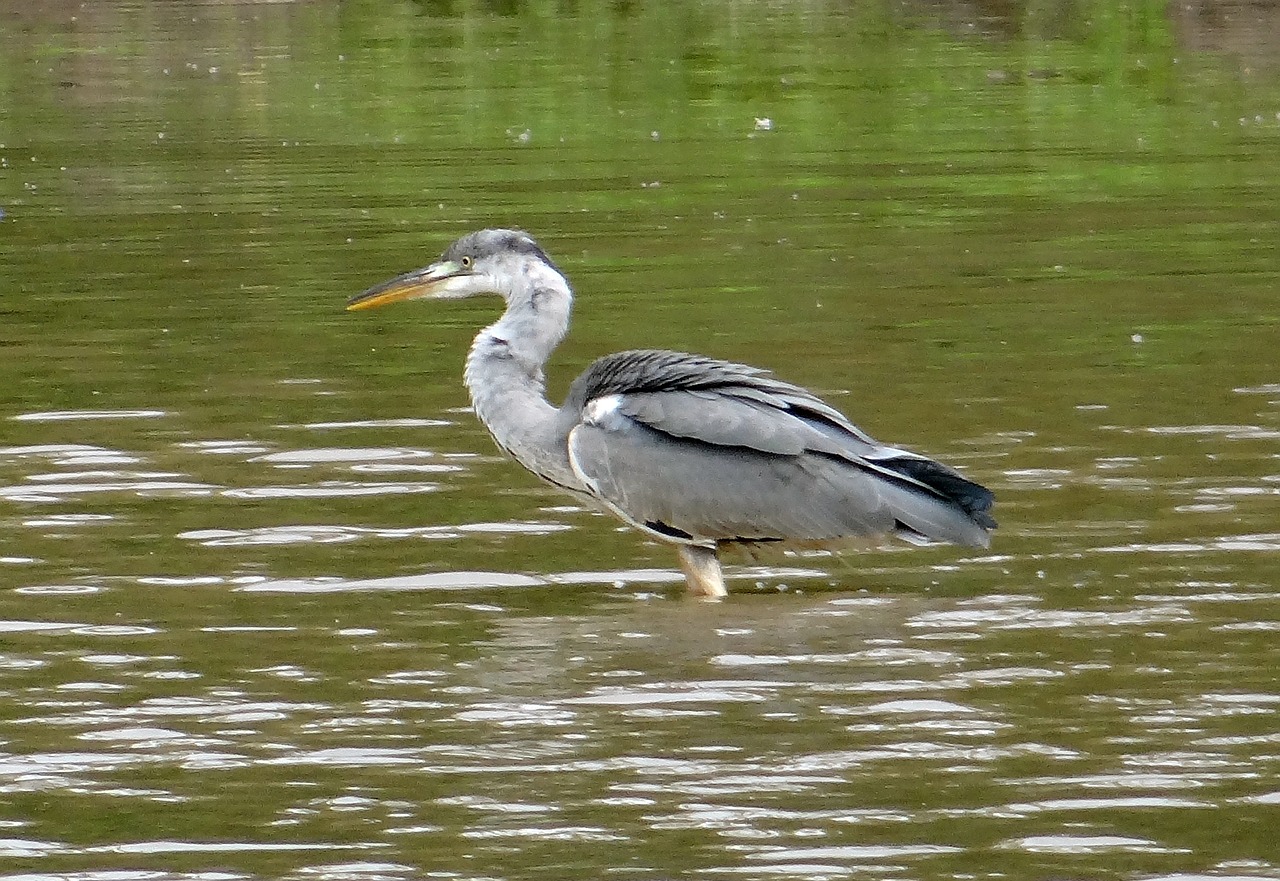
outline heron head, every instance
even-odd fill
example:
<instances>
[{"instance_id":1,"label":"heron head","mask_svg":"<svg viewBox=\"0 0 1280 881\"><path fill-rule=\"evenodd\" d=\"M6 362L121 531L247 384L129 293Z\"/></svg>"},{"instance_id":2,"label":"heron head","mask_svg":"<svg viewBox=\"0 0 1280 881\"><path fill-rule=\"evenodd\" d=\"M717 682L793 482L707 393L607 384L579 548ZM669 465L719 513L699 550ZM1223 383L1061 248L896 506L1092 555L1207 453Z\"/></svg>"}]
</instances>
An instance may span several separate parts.
<instances>
[{"instance_id":1,"label":"heron head","mask_svg":"<svg viewBox=\"0 0 1280 881\"><path fill-rule=\"evenodd\" d=\"M373 287L353 297L345 307L350 311L373 308L402 300L419 298L458 299L484 294L501 295L509 306L544 286L543 280L549 273L557 277L567 290L563 276L531 236L522 231L502 229L486 229L463 236L448 247L439 260L426 267L403 274Z\"/></svg>"}]
</instances>

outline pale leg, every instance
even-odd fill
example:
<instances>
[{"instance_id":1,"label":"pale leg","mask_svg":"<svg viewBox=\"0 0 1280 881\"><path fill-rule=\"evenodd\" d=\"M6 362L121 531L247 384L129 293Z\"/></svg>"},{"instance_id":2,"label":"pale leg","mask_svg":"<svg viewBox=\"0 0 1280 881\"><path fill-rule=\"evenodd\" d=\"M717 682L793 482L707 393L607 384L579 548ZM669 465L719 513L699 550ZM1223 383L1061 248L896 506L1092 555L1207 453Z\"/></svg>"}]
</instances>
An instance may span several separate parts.
<instances>
[{"instance_id":1,"label":"pale leg","mask_svg":"<svg viewBox=\"0 0 1280 881\"><path fill-rule=\"evenodd\" d=\"M686 578L689 590L694 593L709 597L724 597L727 593L716 549L689 545L678 545L677 552L680 566Z\"/></svg>"}]
</instances>

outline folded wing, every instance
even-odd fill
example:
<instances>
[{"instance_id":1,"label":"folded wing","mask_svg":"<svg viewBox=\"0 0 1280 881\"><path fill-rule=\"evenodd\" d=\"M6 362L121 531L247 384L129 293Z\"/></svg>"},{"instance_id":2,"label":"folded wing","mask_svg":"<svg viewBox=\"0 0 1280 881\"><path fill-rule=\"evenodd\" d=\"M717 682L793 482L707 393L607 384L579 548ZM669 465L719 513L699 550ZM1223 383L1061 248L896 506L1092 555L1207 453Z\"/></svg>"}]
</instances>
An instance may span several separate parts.
<instances>
[{"instance_id":1,"label":"folded wing","mask_svg":"<svg viewBox=\"0 0 1280 881\"><path fill-rule=\"evenodd\" d=\"M643 350L619 353L596 361L573 385L561 413L572 467L589 490L623 518L670 540L700 543L742 540L819 541L894 533L913 541L937 540L985 548L995 522L990 516L993 494L946 466L910 452L878 444L839 412L808 392L754 368L676 352Z\"/></svg>"}]
</instances>

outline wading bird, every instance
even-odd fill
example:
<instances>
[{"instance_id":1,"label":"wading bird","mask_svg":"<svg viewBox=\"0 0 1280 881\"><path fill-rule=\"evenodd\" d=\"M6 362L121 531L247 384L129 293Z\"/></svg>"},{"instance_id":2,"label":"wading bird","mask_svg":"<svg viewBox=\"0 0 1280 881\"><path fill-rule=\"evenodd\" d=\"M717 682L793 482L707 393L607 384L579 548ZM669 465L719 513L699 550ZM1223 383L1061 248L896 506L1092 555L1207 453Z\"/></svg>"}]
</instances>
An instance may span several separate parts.
<instances>
[{"instance_id":1,"label":"wading bird","mask_svg":"<svg viewBox=\"0 0 1280 881\"><path fill-rule=\"evenodd\" d=\"M913 543L940 541L974 547L989 546L994 494L946 466L915 453L879 444L821 399L758 368L673 351L634 350L601 357L572 383L563 406L556 408L545 399L543 367L568 330L573 293L565 276L528 233L490 228L461 237L433 265L393 278L350 299L347 310L363 310L410 298L459 299L487 293L503 297L506 309L500 320L479 332L466 359L464 377L476 414L501 449L541 479L605 509L654 538L674 545L690 590L715 598L726 593L718 552L723 546L769 543L822 546L853 538L895 535Z\"/></svg>"}]
</instances>

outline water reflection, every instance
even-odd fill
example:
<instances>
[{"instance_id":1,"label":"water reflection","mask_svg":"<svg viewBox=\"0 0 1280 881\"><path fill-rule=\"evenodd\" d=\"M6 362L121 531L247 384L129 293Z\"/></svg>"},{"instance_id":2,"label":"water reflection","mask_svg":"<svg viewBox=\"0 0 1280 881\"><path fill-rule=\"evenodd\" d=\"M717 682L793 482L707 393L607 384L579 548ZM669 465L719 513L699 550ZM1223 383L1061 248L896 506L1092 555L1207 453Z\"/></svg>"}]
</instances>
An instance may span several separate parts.
<instances>
[{"instance_id":1,"label":"water reflection","mask_svg":"<svg viewBox=\"0 0 1280 881\"><path fill-rule=\"evenodd\" d=\"M517 594L499 592L504 602L430 603L433 627L342 628L304 617L291 627L208 627L186 633L184 654L113 653L104 642L127 634L63 622L9 630L32 639L88 639L42 655L93 673L63 680L54 695L36 681L24 688L28 714L9 723L32 748L3 756L0 773L9 796L74 790L127 803L190 804L191 784L233 800L252 790L282 805L272 827L341 835L307 842L304 850L387 849L418 837L466 840L487 860L503 861L505 842L528 847L575 841L613 844L612 859L647 851L638 839L695 833L723 841L699 861L710 873L750 874L761 864L798 876L893 875L904 865L935 872L968 846L945 831L966 818L1001 830L1034 829L1037 818L1080 817L1087 830L1005 835L992 846L1020 854L1188 853L1159 831L1184 813L1219 810L1224 794L1255 781L1275 753L1276 738L1250 737L1232 721L1274 717L1275 693L1108 692L1085 685L1100 674L1135 683L1182 651L1155 641L1117 665L1105 642L1082 654L1022 636L1029 598L929 599L917 595L768 597L726 606L601 597L573 614L549 616L510 609ZM208 666L202 640L277 637L297 646L308 632L325 632L332 646L361 654L364 679L351 683L348 663L332 656L276 665L242 655L228 667L174 680L174 664ZM271 841L131 841L85 846L28 838L7 843L14 857L271 851ZM1126 642L1155 625L1199 625L1184 609L1149 616L1120 608L1083 622L1066 617L1043 622L1067 641L1112 629ZM1080 719L1108 717L1107 727L1046 728L1036 704L1046 701L1075 705ZM120 785L143 771L158 783L166 766L182 772L187 785ZM299 798L287 795L297 772L322 786L346 785ZM171 683L182 690L167 697L138 691L145 681ZM456 631L447 648L433 639L441 624ZM466 638L466 620L487 620L483 631ZM666 658L668 675L655 677L652 658ZM312 699L263 698L289 689ZM1123 823L1136 810L1148 819L1139 827Z\"/></svg>"},{"instance_id":2,"label":"water reflection","mask_svg":"<svg viewBox=\"0 0 1280 881\"><path fill-rule=\"evenodd\" d=\"M429 451L396 439L422 425L341 426L264 443L170 438L138 448L77 443L52 419L30 443L0 449L10 502L36 506L15 525L43 537L52 556L9 558L38 568L8 593L0 671L14 707L0 764L0 789L9 799L110 800L115 809L146 815L177 805L206 818L241 816L246 800L267 808L217 839L181 823L156 836L101 832L89 844L50 835L38 814L16 818L3 853L57 878L80 878L103 858L237 860L250 878L283 864L300 877L384 877L383 863L337 863L342 853L413 855L457 847L490 865L527 866L586 843L596 864L648 860L692 836L701 843L692 864L709 877L887 877L951 873L978 851L1025 868L1064 858L1096 872L1121 853L1158 869L1234 848L1185 831L1186 818L1267 808L1277 798L1267 769L1276 759L1275 692L1262 658L1280 597L1240 559L1276 549L1276 534L1264 530L1169 541L1155 516L1015 524L1012 552L963 558L892 553L841 564L827 556L732 568L738 598L720 607L680 600L680 573L662 568L510 571L464 565L476 545L497 561L513 541L538 554L563 535L567 560L614 533L594 517L535 490L517 506L538 519L492 519L407 525L372 507L379 524L296 522L299 498L398 497L410 489L478 479L503 465L487 456ZM1192 518L1215 515L1172 502L1231 497L1248 524L1256 494L1235 492L1230 474L1188 480L1183 472L1207 437L1254 445L1268 438L1217 422L1185 426L1113 425L1091 437L1159 438L1158 454L1084 444L1070 467L1006 467L1000 486L1016 510L1082 487L1154 498ZM274 575L243 568L129 574L106 562L78 571L68 562L133 529L147 509L92 501L106 496L167 504L171 539L215 553L359 548L358 574L341 575L267 556ZM335 474L373 464L424 466L441 484L353 481ZM208 523L207 499L232 498L263 506L244 524L230 511ZM405 548L401 572L368 572L381 548ZM1049 460L1061 453L1024 434L1016 445ZM1015 459L1000 451L973 458L977 468ZM213 458L219 483L190 482ZM369 445L362 431L390 432L387 445ZM304 482L278 485L270 477L296 471ZM1169 679L1195 657L1196 674Z\"/></svg>"},{"instance_id":3,"label":"water reflection","mask_svg":"<svg viewBox=\"0 0 1280 881\"><path fill-rule=\"evenodd\" d=\"M11 4L0 40L0 80L15 85L0 113L0 275L5 283L0 390L0 881L496 878L1073 878L1173 881L1280 878L1276 649L1280 394L1274 370L1276 139L1280 132L1276 4L889 4L355 5L322 3ZM1004 524L990 555L937 550L767 558L732 565L730 602L688 602L666 552L540 486L500 460L464 405L457 361L488 307L343 321L344 298L392 269L420 265L462 230L493 224L528 226L557 252L580 285L576 331L548 377L554 391L602 352L658 345L764 364L833 398L875 433L959 463L1000 493Z\"/></svg>"}]
</instances>

